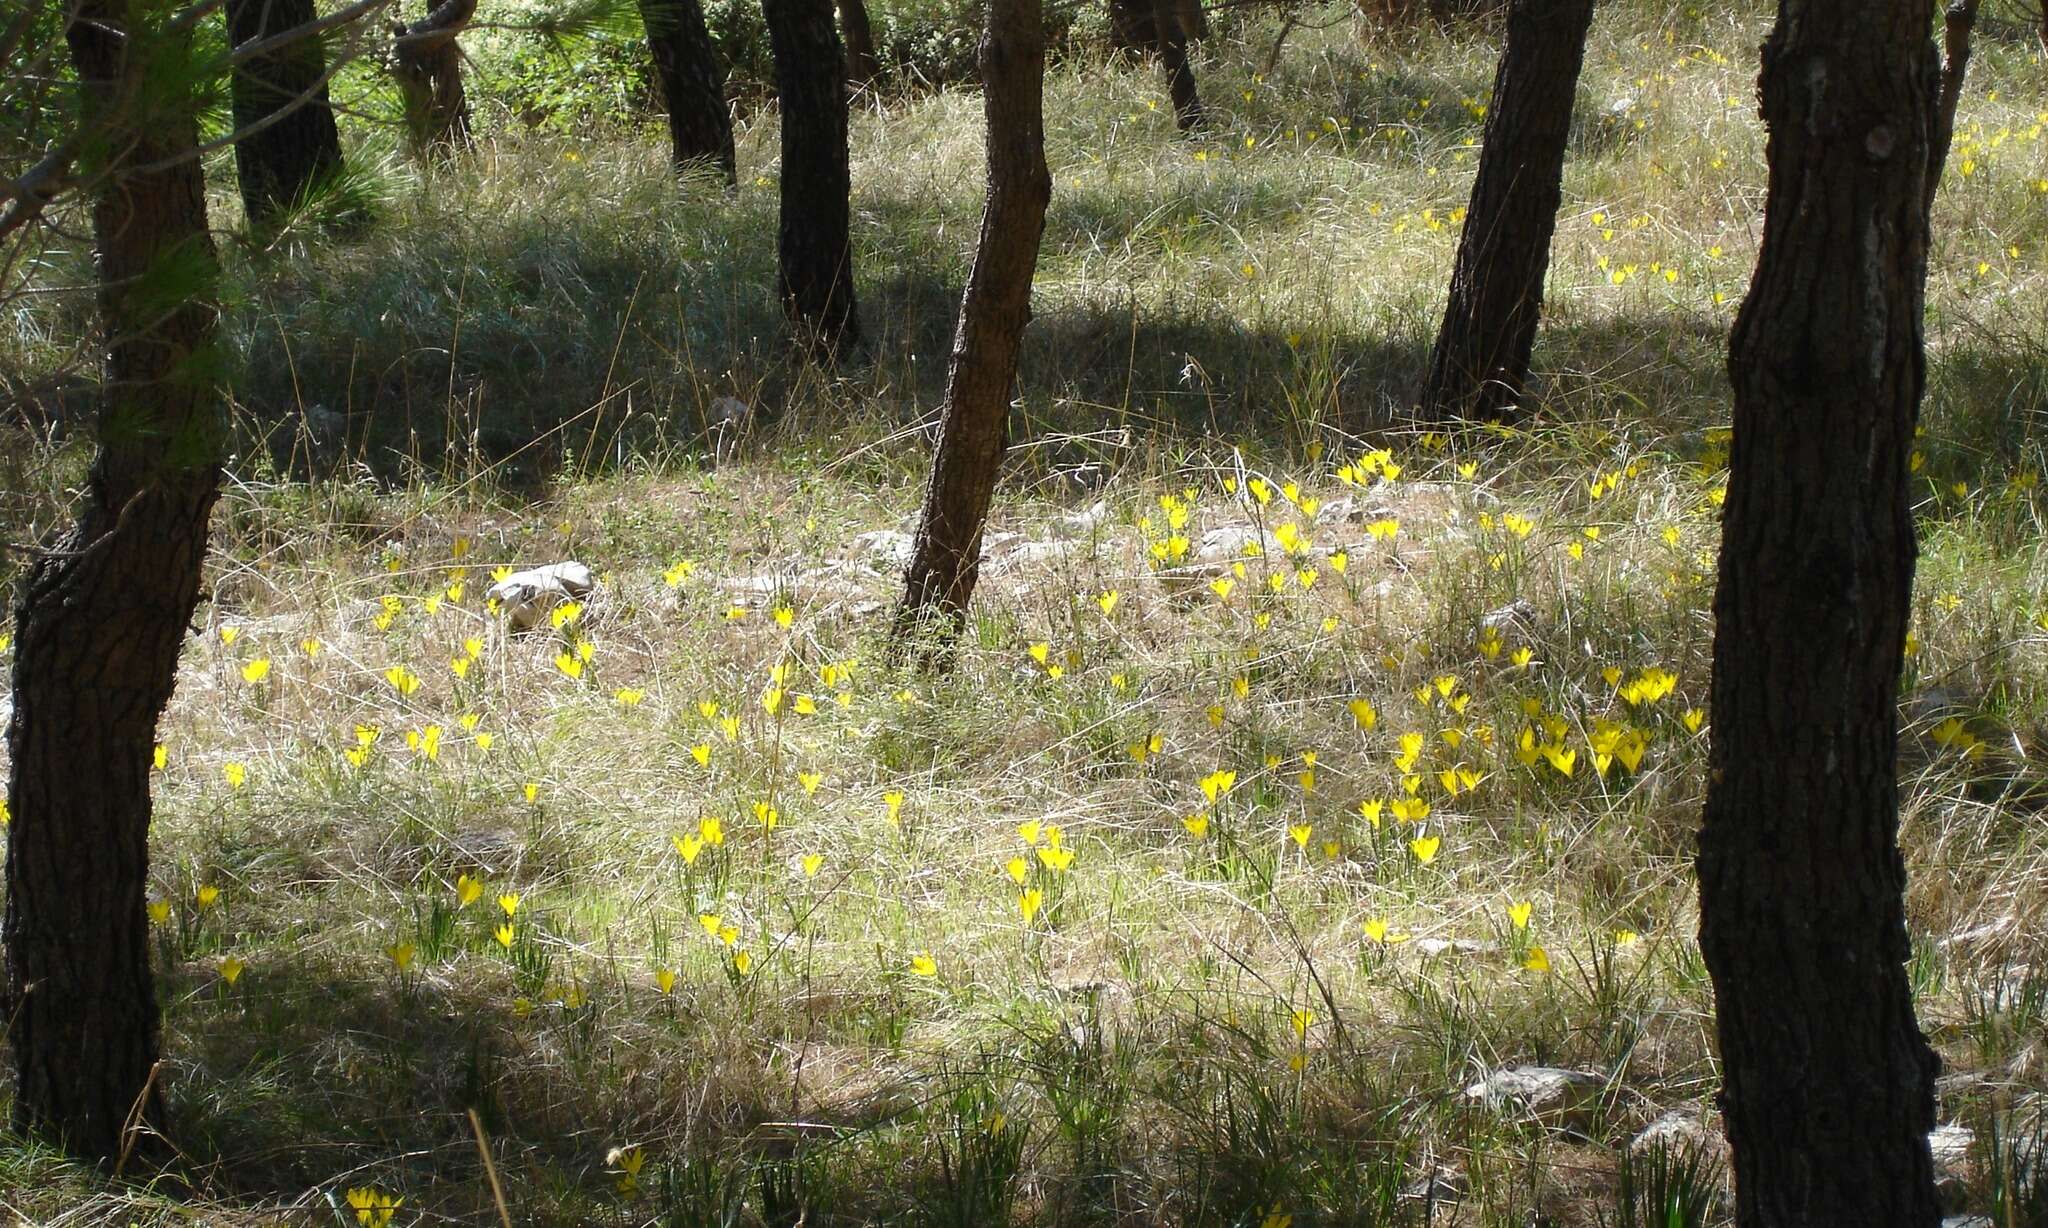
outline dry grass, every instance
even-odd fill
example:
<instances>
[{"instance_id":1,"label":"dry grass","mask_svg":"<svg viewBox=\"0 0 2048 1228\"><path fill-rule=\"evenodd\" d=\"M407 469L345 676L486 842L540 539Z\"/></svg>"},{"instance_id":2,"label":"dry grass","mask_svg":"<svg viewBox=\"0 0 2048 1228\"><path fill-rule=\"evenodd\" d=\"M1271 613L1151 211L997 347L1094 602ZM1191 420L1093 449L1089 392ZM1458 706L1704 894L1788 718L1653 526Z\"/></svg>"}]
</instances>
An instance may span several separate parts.
<instances>
[{"instance_id":1,"label":"dry grass","mask_svg":"<svg viewBox=\"0 0 2048 1228\"><path fill-rule=\"evenodd\" d=\"M476 166L423 188L392 171L388 226L270 267L238 266L236 394L252 422L315 402L352 412L358 476L296 481L289 429L237 467L204 609L165 728L155 869L174 1139L210 1216L326 1223L341 1189L371 1184L407 1198L399 1220L478 1222L488 1198L465 1111L476 1106L525 1222L650 1224L773 1222L791 1199L831 1222L1027 1223L1416 1224L1432 1172L1463 1191L1454 1223L1611 1219L1617 1150L1665 1108L1707 1108L1715 1077L1689 861L1701 784L1715 497L1723 475L1721 340L1753 258L1763 175L1748 80L1758 16L1603 8L1551 277L1536 428L1425 434L1401 422L1454 244L1492 51L1481 37L1298 35L1273 75L1255 73L1272 30L1246 30L1205 65L1213 132L1179 141L1152 77L1073 63L1049 84L1055 195L1014 465L973 626L947 674L895 673L877 639L896 575L864 533L906 527L978 202L979 104L961 93L894 103L857 123L857 203L872 363L833 379L782 365L765 296L773 211L772 127L745 132L737 197L673 188L646 140L503 136ZM2042 153L2029 51L1990 39L1938 219L1920 617L1906 712L1906 838L1921 1014L1949 1063L1943 1118L1979 1124L2038 1093L2048 1005L2039 963L2043 561L2038 514ZM0 1152L6 1203L34 1222L175 1218L176 1208L18 1149ZM1606 1089L1569 1132L1492 1116L1461 1096L1475 1076L1520 1061L1596 1071ZM601 573L601 591L569 625L512 637L482 604L492 569L577 557ZM1290 525L1309 543L1180 578L1160 572L1153 545ZM55 520L72 450L40 451L0 504L18 534ZM728 392L771 413L738 463L704 468L699 413ZM728 836L686 866L674 845L711 816ZM1668 696L1622 696L1647 669L1676 675ZM1339 474L1379 448L1400 476ZM625 1194L615 1148L638 1148L646 1164ZM1633 729L1643 758L1596 763ZM1026 920L1010 859L1043 900ZM556 661L591 644L580 678ZM1199 782L1236 773L1213 804Z\"/></svg>"}]
</instances>

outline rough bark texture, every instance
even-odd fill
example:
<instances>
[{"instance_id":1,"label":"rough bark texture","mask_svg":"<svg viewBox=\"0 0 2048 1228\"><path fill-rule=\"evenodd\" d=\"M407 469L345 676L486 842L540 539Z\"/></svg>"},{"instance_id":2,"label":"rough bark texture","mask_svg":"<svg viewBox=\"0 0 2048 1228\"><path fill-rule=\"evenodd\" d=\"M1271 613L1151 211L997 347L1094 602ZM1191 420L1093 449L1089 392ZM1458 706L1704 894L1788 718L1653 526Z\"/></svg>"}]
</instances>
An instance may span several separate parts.
<instances>
[{"instance_id":1,"label":"rough bark texture","mask_svg":"<svg viewBox=\"0 0 2048 1228\"><path fill-rule=\"evenodd\" d=\"M107 134L113 162L92 167L100 307L108 343L99 445L75 526L32 567L16 608L15 708L8 730L10 803L4 932L14 1084L13 1124L90 1158L120 1155L126 1122L153 1123L160 1103L151 1078L158 1052L159 1018L149 962L145 908L152 755L157 720L171 693L179 651L197 598L209 513L217 493L222 418L213 390L211 294L218 266L208 233L193 111L142 87L166 36L131 14L127 0L86 0L66 31L89 122Z\"/></svg>"},{"instance_id":2,"label":"rough bark texture","mask_svg":"<svg viewBox=\"0 0 2048 1228\"><path fill-rule=\"evenodd\" d=\"M1030 318L1030 294L1052 186L1044 155L1042 93L1045 47L1040 0L992 0L978 55L985 88L988 169L987 196L974 263L959 315L938 444L916 534L897 623L899 635L939 618L950 629L966 606L977 581L984 525L1007 442L1007 429L1022 333Z\"/></svg>"},{"instance_id":3,"label":"rough bark texture","mask_svg":"<svg viewBox=\"0 0 2048 1228\"><path fill-rule=\"evenodd\" d=\"M736 184L736 157L732 124L724 90L725 74L720 67L699 0L638 0L651 55L667 111L674 163L679 171L707 161L718 167L728 185Z\"/></svg>"},{"instance_id":4,"label":"rough bark texture","mask_svg":"<svg viewBox=\"0 0 2048 1228\"><path fill-rule=\"evenodd\" d=\"M457 38L474 17L478 0L444 0L413 24L395 26L394 66L403 101L406 124L416 152L436 156L471 146L473 139L462 74L463 55Z\"/></svg>"},{"instance_id":5,"label":"rough bark texture","mask_svg":"<svg viewBox=\"0 0 2048 1228\"><path fill-rule=\"evenodd\" d=\"M1187 23L1190 11L1200 23L1200 31L1206 34L1207 22L1198 0L1108 0L1111 47L1129 61L1157 59L1165 73L1178 127L1184 132L1200 127L1206 118L1187 50L1192 27Z\"/></svg>"},{"instance_id":6,"label":"rough bark texture","mask_svg":"<svg viewBox=\"0 0 2048 1228\"><path fill-rule=\"evenodd\" d=\"M1109 34L1112 48L1130 60L1157 55L1159 49L1159 41L1153 14L1152 0L1108 0Z\"/></svg>"},{"instance_id":7,"label":"rough bark texture","mask_svg":"<svg viewBox=\"0 0 2048 1228\"><path fill-rule=\"evenodd\" d=\"M1953 139L1955 118L1972 53L1972 38L1979 9L1979 0L1953 0L1944 13L1944 38L1946 57L1942 68L1939 101L1936 109L1924 196L1926 208L1931 211L1945 168Z\"/></svg>"},{"instance_id":8,"label":"rough bark texture","mask_svg":"<svg viewBox=\"0 0 2048 1228\"><path fill-rule=\"evenodd\" d=\"M847 50L847 66L850 90L858 90L872 83L879 70L871 23L864 0L838 0L841 29Z\"/></svg>"},{"instance_id":9,"label":"rough bark texture","mask_svg":"<svg viewBox=\"0 0 2048 1228\"><path fill-rule=\"evenodd\" d=\"M1731 336L1734 438L1717 593L1709 783L1698 859L1702 950L1716 990L1725 1113L1742 1228L1932 1228L1940 1222L1928 1141L1938 1063L1914 1022L1897 832L1897 695L1916 554L1908 462L1925 376L1922 327L1928 227L1923 196L1938 79L1929 0L1783 0L1763 54L1760 97L1768 135L1769 193L1758 267Z\"/></svg>"},{"instance_id":10,"label":"rough bark texture","mask_svg":"<svg viewBox=\"0 0 2048 1228\"><path fill-rule=\"evenodd\" d=\"M1482 151L1456 257L1449 295L1421 400L1426 417L1500 419L1519 407L1538 323L1578 80L1593 7L1592 0L1516 0L1511 10L1485 126Z\"/></svg>"},{"instance_id":11,"label":"rough bark texture","mask_svg":"<svg viewBox=\"0 0 2048 1228\"><path fill-rule=\"evenodd\" d=\"M1201 127L1204 122L1204 113L1188 53L1188 36L1179 16L1177 0L1152 0L1153 22L1159 41L1160 60L1167 79L1178 128L1184 132Z\"/></svg>"},{"instance_id":12,"label":"rough bark texture","mask_svg":"<svg viewBox=\"0 0 2048 1228\"><path fill-rule=\"evenodd\" d=\"M265 126L235 142L239 188L251 224L262 228L336 178L344 166L336 121L323 80L326 70L324 46L320 37L311 36L236 66L231 81L233 122L238 132L276 116ZM227 0L226 13L231 43L237 47L312 23L316 16L313 0Z\"/></svg>"},{"instance_id":13,"label":"rough bark texture","mask_svg":"<svg viewBox=\"0 0 2048 1228\"><path fill-rule=\"evenodd\" d=\"M779 254L776 293L798 343L814 357L827 360L861 343L850 244L850 165L844 52L834 25L832 0L764 0L781 106L782 173L780 187Z\"/></svg>"}]
</instances>

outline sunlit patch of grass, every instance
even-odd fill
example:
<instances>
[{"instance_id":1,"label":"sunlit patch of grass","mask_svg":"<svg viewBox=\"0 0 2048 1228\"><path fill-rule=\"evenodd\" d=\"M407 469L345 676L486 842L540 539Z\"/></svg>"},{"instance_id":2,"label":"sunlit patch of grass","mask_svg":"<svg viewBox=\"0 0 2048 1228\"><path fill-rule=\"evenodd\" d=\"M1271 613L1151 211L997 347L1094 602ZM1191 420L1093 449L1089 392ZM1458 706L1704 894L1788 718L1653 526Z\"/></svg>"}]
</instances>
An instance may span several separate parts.
<instances>
[{"instance_id":1,"label":"sunlit patch of grass","mask_svg":"<svg viewBox=\"0 0 2048 1228\"><path fill-rule=\"evenodd\" d=\"M152 898L165 1000L172 1139L201 1166L197 1195L244 1207L375 1187L423 1213L472 1216L488 1196L466 1110L477 1110L518 1213L536 1221L776 1222L778 1216L1081 1223L1402 1222L1429 1189L1503 1221L1536 1213L1587 1223L1635 1127L1713 1092L1710 992L1696 946L1691 860L1705 757L1713 552L1728 449L1722 349L1753 255L1763 182L1749 80L1754 18L1607 6L1594 33L1527 424L1448 430L1407 421L1458 230L1493 52L1477 33L1296 32L1270 74L1260 25L1204 52L1211 131L1179 138L1153 74L1071 59L1047 84L1055 194L1008 468L970 631L944 674L897 670L880 638L898 578L887 538L913 515L979 204L979 101L963 91L902 98L855 121L856 229L873 352L840 373L787 365L769 292L775 206L773 121L745 125L738 192L673 183L652 137L496 134L481 160L420 183L399 168L379 228L267 266L237 264L235 393L247 431L316 403L349 417L342 472L307 483L291 447L248 448L223 503L208 595L164 732ZM2038 951L2045 581L2031 391L2040 385L2030 200L2043 155L2023 98L2028 54L1989 39L1936 225L1929 402L1919 464L1923 552L1901 735L1916 991L1951 1069L2038 1091L2038 994L2020 973ZM1590 1069L1606 1089L1570 1131L1486 1113L1462 1096L1478 1075L1520 1061ZM485 601L498 570L568 558L597 571L597 595L515 637ZM57 523L78 449L10 451L0 521L23 541ZM48 1206L160 1213L18 1147L0 1157ZM733 459L709 456L703 415L725 394L763 409ZM1976 271L1994 226L2021 254Z\"/></svg>"}]
</instances>

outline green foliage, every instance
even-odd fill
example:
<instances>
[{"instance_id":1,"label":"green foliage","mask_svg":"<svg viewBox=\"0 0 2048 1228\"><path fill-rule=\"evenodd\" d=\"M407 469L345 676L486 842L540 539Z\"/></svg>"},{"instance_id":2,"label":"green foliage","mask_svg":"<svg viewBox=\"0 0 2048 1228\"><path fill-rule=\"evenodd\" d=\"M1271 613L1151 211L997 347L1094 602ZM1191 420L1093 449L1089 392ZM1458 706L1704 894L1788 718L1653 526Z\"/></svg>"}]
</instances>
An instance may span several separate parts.
<instances>
[{"instance_id":1,"label":"green foliage","mask_svg":"<svg viewBox=\"0 0 2048 1228\"><path fill-rule=\"evenodd\" d=\"M477 81L477 100L495 103L527 129L565 136L585 135L593 129L628 130L659 114L660 100L642 33L615 30L606 26L568 38L548 26L523 33L499 49Z\"/></svg>"},{"instance_id":2,"label":"green foliage","mask_svg":"<svg viewBox=\"0 0 2048 1228\"><path fill-rule=\"evenodd\" d=\"M1717 1222L1716 1208L1721 1199L1724 1178L1719 1163L1699 1146L1672 1147L1661 1142L1641 1150L1625 1149L1620 1157L1613 1215L1603 1221L1610 1228L1707 1228Z\"/></svg>"}]
</instances>

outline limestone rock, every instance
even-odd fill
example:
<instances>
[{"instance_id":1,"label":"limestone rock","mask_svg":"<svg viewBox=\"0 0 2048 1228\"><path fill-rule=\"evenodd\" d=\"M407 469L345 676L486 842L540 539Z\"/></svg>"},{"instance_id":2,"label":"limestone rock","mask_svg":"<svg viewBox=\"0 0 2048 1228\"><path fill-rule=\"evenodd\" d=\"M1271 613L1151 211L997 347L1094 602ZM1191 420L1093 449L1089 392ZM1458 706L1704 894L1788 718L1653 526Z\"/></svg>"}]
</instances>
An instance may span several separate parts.
<instances>
[{"instance_id":1,"label":"limestone rock","mask_svg":"<svg viewBox=\"0 0 2048 1228\"><path fill-rule=\"evenodd\" d=\"M899 570L907 566L913 554L914 540L911 534L896 529L879 529L858 534L852 539L855 555L880 569Z\"/></svg>"},{"instance_id":2,"label":"limestone rock","mask_svg":"<svg viewBox=\"0 0 2048 1228\"><path fill-rule=\"evenodd\" d=\"M498 601L510 631L521 632L531 629L559 605L586 597L595 590L596 582L591 570L579 561L564 561L513 573L489 588L487 596Z\"/></svg>"},{"instance_id":3,"label":"limestone rock","mask_svg":"<svg viewBox=\"0 0 2048 1228\"><path fill-rule=\"evenodd\" d=\"M1927 1135L1933 1162L1936 1189L1944 1210L1958 1211L1968 1194L1972 1172L1971 1154L1975 1140L1974 1131L1959 1124L1949 1123L1936 1128Z\"/></svg>"},{"instance_id":4,"label":"limestone rock","mask_svg":"<svg viewBox=\"0 0 2048 1228\"><path fill-rule=\"evenodd\" d=\"M1438 938L1415 939L1410 949L1426 958L1450 954L1474 955L1491 953L1499 950L1499 944L1491 941L1467 938L1442 939Z\"/></svg>"},{"instance_id":5,"label":"limestone rock","mask_svg":"<svg viewBox=\"0 0 2048 1228\"><path fill-rule=\"evenodd\" d=\"M1576 1124L1596 1102L1607 1081L1596 1073L1541 1066L1520 1066L1500 1069L1465 1089L1466 1099L1482 1104L1497 1113L1522 1116L1554 1125Z\"/></svg>"},{"instance_id":6,"label":"limestone rock","mask_svg":"<svg viewBox=\"0 0 2048 1228\"><path fill-rule=\"evenodd\" d=\"M1680 1107L1663 1113L1637 1134L1629 1144L1630 1154L1638 1154L1660 1147L1669 1153L1693 1153L1725 1158L1727 1149L1725 1141L1718 1131L1708 1126L1697 1111Z\"/></svg>"},{"instance_id":7,"label":"limestone rock","mask_svg":"<svg viewBox=\"0 0 2048 1228\"><path fill-rule=\"evenodd\" d=\"M1526 599L1517 598L1508 604L1483 615L1480 621L1483 628L1497 632L1512 630L1526 634L1536 623L1538 616L1537 608Z\"/></svg>"}]
</instances>

